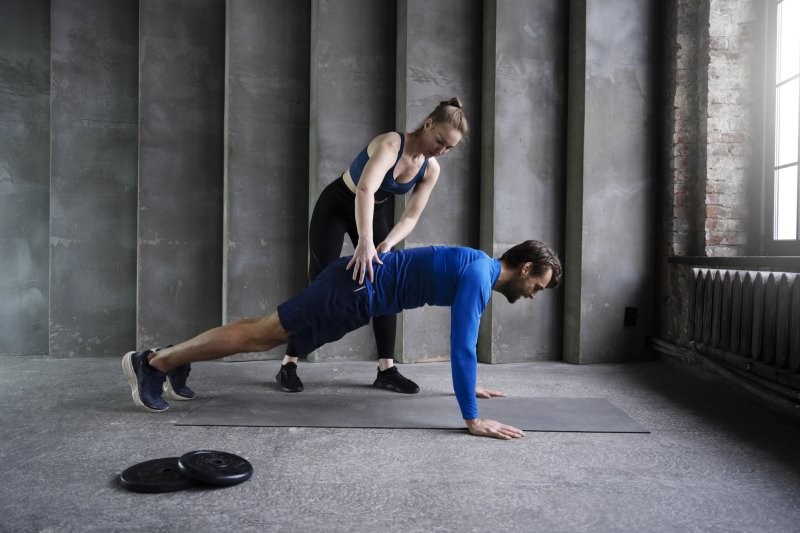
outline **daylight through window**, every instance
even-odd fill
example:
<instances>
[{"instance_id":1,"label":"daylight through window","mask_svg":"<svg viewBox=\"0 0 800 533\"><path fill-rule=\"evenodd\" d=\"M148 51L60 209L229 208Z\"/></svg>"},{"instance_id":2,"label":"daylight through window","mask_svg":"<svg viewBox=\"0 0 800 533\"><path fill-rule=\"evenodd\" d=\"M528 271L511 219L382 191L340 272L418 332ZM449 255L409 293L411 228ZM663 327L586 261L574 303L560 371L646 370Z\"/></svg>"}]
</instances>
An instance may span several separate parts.
<instances>
[{"instance_id":1,"label":"daylight through window","mask_svg":"<svg viewBox=\"0 0 800 533\"><path fill-rule=\"evenodd\" d=\"M777 6L775 84L775 118L774 145L775 149L773 170L774 188L774 211L773 236L774 240L797 240L799 231L798 214L799 195L798 182L800 178L798 160L800 149L799 133L800 129L800 0L779 0Z\"/></svg>"}]
</instances>

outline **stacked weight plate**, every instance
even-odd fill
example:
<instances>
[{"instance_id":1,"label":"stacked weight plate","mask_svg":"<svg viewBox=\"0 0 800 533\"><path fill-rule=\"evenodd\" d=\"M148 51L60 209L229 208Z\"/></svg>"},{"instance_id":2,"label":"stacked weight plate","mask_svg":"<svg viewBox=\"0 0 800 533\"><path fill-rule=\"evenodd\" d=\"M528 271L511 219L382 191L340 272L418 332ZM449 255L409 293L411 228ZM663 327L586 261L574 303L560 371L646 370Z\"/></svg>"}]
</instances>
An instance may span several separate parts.
<instances>
[{"instance_id":1,"label":"stacked weight plate","mask_svg":"<svg viewBox=\"0 0 800 533\"><path fill-rule=\"evenodd\" d=\"M182 490L195 486L232 486L248 480L252 476L253 468L249 461L237 455L221 451L207 450L195 450L181 456L151 460L136 464L128 468L119 475L120 486L132 491L147 493L162 493Z\"/></svg>"}]
</instances>

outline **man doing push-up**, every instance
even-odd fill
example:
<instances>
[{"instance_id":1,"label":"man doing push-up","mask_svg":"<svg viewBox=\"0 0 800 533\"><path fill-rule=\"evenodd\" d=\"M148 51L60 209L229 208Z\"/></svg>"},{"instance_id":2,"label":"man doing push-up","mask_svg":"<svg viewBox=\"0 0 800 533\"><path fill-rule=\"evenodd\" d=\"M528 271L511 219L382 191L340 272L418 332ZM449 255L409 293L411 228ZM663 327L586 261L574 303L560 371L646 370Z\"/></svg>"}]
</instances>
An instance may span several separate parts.
<instances>
[{"instance_id":1,"label":"man doing push-up","mask_svg":"<svg viewBox=\"0 0 800 533\"><path fill-rule=\"evenodd\" d=\"M346 269L349 258L345 256L329 265L308 287L293 298L279 305L277 311L267 316L244 319L209 330L183 343L155 351L128 352L122 359L123 369L130 383L134 402L146 411L163 411L169 407L162 394L174 399L190 399L194 394L186 385L191 363L216 359L238 353L266 351L291 341L302 356L367 324L371 317L394 313L427 305L451 306L451 364L453 387L465 423L472 434L505 439L523 437L523 431L496 421L478 418L476 395L484 397L505 394L476 387L478 333L480 318L494 290L502 294L512 303L523 297L532 299L542 290L559 286L562 278L561 262L551 248L542 242L529 240L510 248L497 260L481 251L465 247L428 247L407 249L379 254L381 264L375 265L373 281L366 279L360 285Z\"/></svg>"}]
</instances>

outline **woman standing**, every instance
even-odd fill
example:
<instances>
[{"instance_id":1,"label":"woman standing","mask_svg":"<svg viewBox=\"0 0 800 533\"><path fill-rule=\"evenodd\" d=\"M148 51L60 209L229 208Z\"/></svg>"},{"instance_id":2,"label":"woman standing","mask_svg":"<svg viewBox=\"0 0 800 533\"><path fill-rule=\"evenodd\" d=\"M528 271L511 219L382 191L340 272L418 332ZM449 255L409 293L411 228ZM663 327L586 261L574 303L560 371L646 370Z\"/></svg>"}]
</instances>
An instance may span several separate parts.
<instances>
[{"instance_id":1,"label":"woman standing","mask_svg":"<svg viewBox=\"0 0 800 533\"><path fill-rule=\"evenodd\" d=\"M378 254L389 251L413 230L439 177L440 167L435 158L445 154L459 143L468 133L468 124L459 98L453 98L441 102L426 118L420 127L411 133L389 132L378 135L358 154L344 173L324 189L315 205L310 222L309 235L310 253L309 280L314 280L327 265L340 257L344 234L349 236L355 248L353 256L346 269L353 268L353 279L363 283L365 277L373 280L373 264L382 264ZM420 389L414 382L402 376L394 365L394 351L396 328L396 314L372 318L372 323L378 354L378 374L372 386L405 393L416 393ZM297 374L298 354L290 343L276 379L285 392L303 391L303 385ZM383 207L396 195L404 195L410 191L411 195L406 208L395 226L389 230Z\"/></svg>"}]
</instances>

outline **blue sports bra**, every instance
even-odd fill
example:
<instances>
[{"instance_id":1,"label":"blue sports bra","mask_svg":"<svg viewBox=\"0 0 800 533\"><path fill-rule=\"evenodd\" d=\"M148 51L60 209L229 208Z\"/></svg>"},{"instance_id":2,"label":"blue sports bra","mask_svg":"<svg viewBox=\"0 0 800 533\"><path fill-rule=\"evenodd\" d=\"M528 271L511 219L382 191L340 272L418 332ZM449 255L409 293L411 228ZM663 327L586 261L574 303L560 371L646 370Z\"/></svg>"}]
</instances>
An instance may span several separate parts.
<instances>
[{"instance_id":1,"label":"blue sports bra","mask_svg":"<svg viewBox=\"0 0 800 533\"><path fill-rule=\"evenodd\" d=\"M389 198L394 195L404 195L409 191L421 180L425 173L428 162L428 158L425 159L419 171L412 180L406 183L400 183L396 182L393 176L396 165L403 153L404 143L404 133L398 132L401 139L401 146L395 163L387 172L378 190L375 194L375 200L381 202ZM357 155L350 165L349 170L350 176L354 184L357 185L359 181L364 168L369 158L367 146Z\"/></svg>"}]
</instances>

